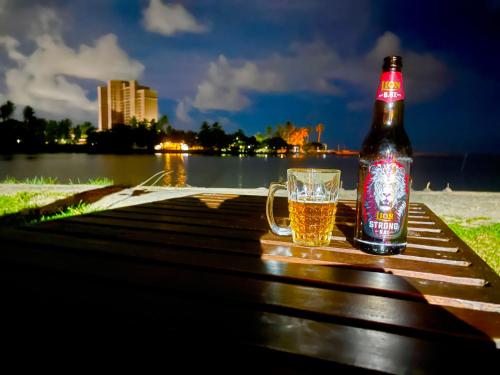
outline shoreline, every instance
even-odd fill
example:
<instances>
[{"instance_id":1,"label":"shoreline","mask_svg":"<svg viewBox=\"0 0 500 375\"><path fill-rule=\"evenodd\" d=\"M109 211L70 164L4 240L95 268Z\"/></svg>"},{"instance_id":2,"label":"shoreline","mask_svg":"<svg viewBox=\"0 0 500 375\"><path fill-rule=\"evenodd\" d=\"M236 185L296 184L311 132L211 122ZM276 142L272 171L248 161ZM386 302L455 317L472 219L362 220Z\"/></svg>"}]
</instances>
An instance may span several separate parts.
<instances>
[{"instance_id":1,"label":"shoreline","mask_svg":"<svg viewBox=\"0 0 500 375\"><path fill-rule=\"evenodd\" d=\"M106 150L99 150L91 149L86 145L78 145L66 144L68 145L49 146L33 150L8 150L11 152L4 152L0 154L4 158L20 155L54 154L63 153L71 154L73 153L95 155L135 155L174 154L204 155L211 156L221 156L226 155L241 156L281 156L292 157L297 155L306 157L309 156L315 156L332 155L342 157L359 157L358 151L344 150L348 153L332 149L325 151L315 151L295 153L291 151L282 153L276 151L262 152L257 153L253 152L225 152L213 150L155 150L136 148L125 150L114 149ZM444 152L422 151L415 151L412 157L458 157L483 156L500 156L500 153L468 152Z\"/></svg>"}]
</instances>

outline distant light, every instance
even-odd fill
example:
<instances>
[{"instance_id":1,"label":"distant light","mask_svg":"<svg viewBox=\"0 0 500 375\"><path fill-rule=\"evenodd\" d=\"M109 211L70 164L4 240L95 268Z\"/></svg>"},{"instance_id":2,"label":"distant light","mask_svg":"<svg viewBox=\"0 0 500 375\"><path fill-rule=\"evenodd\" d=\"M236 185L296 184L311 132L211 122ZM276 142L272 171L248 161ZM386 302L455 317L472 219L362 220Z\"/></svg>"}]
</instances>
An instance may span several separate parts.
<instances>
[{"instance_id":1,"label":"distant light","mask_svg":"<svg viewBox=\"0 0 500 375\"><path fill-rule=\"evenodd\" d=\"M155 145L154 148L156 150L161 150L162 146L161 144L157 144L159 145Z\"/></svg>"},{"instance_id":2,"label":"distant light","mask_svg":"<svg viewBox=\"0 0 500 375\"><path fill-rule=\"evenodd\" d=\"M187 144L183 143L181 143L181 150L183 151L187 151L189 150L189 146Z\"/></svg>"},{"instance_id":3,"label":"distant light","mask_svg":"<svg viewBox=\"0 0 500 375\"><path fill-rule=\"evenodd\" d=\"M17 139L17 142L18 144L21 143L21 139Z\"/></svg>"}]
</instances>

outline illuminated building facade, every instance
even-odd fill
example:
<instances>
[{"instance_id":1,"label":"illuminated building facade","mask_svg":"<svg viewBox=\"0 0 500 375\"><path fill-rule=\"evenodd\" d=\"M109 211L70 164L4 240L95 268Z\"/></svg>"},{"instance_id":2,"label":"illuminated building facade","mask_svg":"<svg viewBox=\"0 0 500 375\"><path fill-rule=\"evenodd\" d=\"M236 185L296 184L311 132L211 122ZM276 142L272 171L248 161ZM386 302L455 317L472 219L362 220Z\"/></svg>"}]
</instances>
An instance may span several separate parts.
<instances>
[{"instance_id":1,"label":"illuminated building facade","mask_svg":"<svg viewBox=\"0 0 500 375\"><path fill-rule=\"evenodd\" d=\"M156 91L144 86L139 85L136 80L129 81L113 80L109 80L106 86L101 86L97 87L99 112L98 117L98 127L99 131L111 129L116 124L129 124L134 116L138 121L148 120L146 121L158 120L158 99Z\"/></svg>"}]
</instances>

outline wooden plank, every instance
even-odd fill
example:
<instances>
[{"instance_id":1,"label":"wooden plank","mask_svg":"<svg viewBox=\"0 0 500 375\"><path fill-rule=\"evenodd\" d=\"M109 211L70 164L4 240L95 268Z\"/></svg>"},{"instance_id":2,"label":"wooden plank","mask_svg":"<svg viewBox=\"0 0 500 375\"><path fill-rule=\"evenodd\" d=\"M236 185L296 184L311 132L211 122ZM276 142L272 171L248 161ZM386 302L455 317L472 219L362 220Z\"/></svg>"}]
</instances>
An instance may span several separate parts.
<instances>
[{"instance_id":1,"label":"wooden plank","mask_svg":"<svg viewBox=\"0 0 500 375\"><path fill-rule=\"evenodd\" d=\"M149 221L162 222L168 222L197 225L202 225L223 228L227 228L244 229L248 231L267 231L268 226L261 222L257 219L251 220L237 216L223 217L212 215L211 213L199 212L194 213L190 212L166 210L152 210L148 208L134 209L123 208L114 210L104 211L93 213L94 216L130 218L132 220L141 220L145 222Z\"/></svg>"},{"instance_id":2,"label":"wooden plank","mask_svg":"<svg viewBox=\"0 0 500 375\"><path fill-rule=\"evenodd\" d=\"M243 221L235 219L227 220L209 215L202 217L198 215L181 216L177 216L170 212L166 215L157 213L153 216L140 212L120 209L118 210L105 211L92 214L92 216L119 218L130 220L135 220L144 222L183 224L215 227L214 230L219 230L216 228L235 228L247 231L258 231L262 233L267 233L267 224L263 225L255 225L255 221ZM458 247L440 246L423 244L418 241L409 243L409 249L406 254L410 255L425 256L425 253L412 251L412 249L418 249L431 250L439 252L454 253L458 252ZM345 236L335 236L333 240L342 241L346 241ZM450 257L446 255L442 256L435 256L434 254L433 259L443 258L449 261ZM348 248L352 247L351 243L345 242L342 246ZM463 265L467 265L469 263L464 259L460 259ZM424 258L423 261L429 261Z\"/></svg>"},{"instance_id":3,"label":"wooden plank","mask_svg":"<svg viewBox=\"0 0 500 375\"><path fill-rule=\"evenodd\" d=\"M138 217L125 219L120 212L115 218L102 215L96 224L96 216L82 217L80 222L69 219L1 234L2 243L12 247L0 252L1 265L8 270L7 264L20 264L21 271L33 266L52 275L56 272L64 274L52 288L45 287L47 294L64 287L72 276L95 279L97 292L109 281L113 286L102 295L102 301L122 287L125 302L132 288L139 288L138 299L154 291L158 303L174 301L161 315L177 322L194 323L193 332L206 332L207 326L227 327L222 333L223 341L255 346L291 353L301 357L308 356L307 350L295 351L293 345L280 346L279 327L275 326L252 342L239 326L249 327L248 332L263 332L262 322L256 318L240 319L243 314L271 314L282 323L285 317L329 326L323 332L315 332L318 336L339 335L334 326L384 334L385 341L392 335L401 339L413 339L436 345L436 351L420 348L419 352L430 356L429 364L438 363L437 349L445 347L464 350L470 346L489 359L493 358L491 339L499 346L500 329L499 298L496 279L488 287L466 286L410 277L404 279L386 273L362 271L363 264L343 264L327 267L262 260L258 249L274 249L281 252L294 251L286 260L298 259L305 254L305 249L287 244L263 244L260 231L257 227L250 236L244 226L226 230L222 227L214 231L210 217L219 225L225 220L213 214L216 208L203 207L200 212L211 213L201 221L183 222L185 226L168 222L150 220L144 223L145 228L133 228L143 221ZM461 277L447 271L463 269L469 282L480 269L474 266L466 267L467 253L447 230L437 236L450 236L452 240L445 242L436 241L433 249L411 249L402 257L391 257L394 264L417 263L426 272L438 270L429 263L439 262L447 277ZM353 254L352 247L344 241L339 248L328 247L325 253L358 258L367 254ZM335 362L349 366L363 360L347 360L337 354ZM235 319L231 328L221 309L234 313ZM311 337L311 348L317 348L324 344L316 337ZM408 366L414 357L405 357L404 368L414 370L420 366ZM296 346L303 341L302 336L297 341L296 330L290 338ZM349 343L351 338L337 337L339 346ZM39 287L29 273L28 282L30 287ZM10 280L20 281L17 273L10 273ZM387 371L393 367L385 366L369 368ZM388 262L382 257L376 257L378 265ZM322 359L317 349L310 358ZM447 252L448 246L459 248L458 252ZM394 357L402 359L401 353L393 349ZM208 319L199 316L198 311L207 312ZM81 291L91 297L86 284ZM342 224L339 233L349 233ZM127 310L113 304L117 312ZM314 261L319 253L313 248L315 256L308 259ZM393 342L395 348L402 349L400 343ZM359 335L351 341L366 339ZM200 211L193 210L189 213L198 215ZM352 346L345 353L354 353ZM332 360L332 353L324 358ZM186 212L178 206L177 212ZM457 351L449 359L456 358Z\"/></svg>"},{"instance_id":4,"label":"wooden plank","mask_svg":"<svg viewBox=\"0 0 500 375\"><path fill-rule=\"evenodd\" d=\"M87 231L88 227L84 227L81 231L76 230L82 225L76 224L71 232L63 229L62 234L44 230L41 234L29 227L21 231L17 230L2 231L1 238L5 241L15 242L29 245L54 246L73 251L104 253L171 263L181 265L193 266L232 273L236 272L248 276L323 287L339 288L343 290L361 290L370 294L390 296L397 298L424 300L419 292L404 280L393 275L340 268L317 267L276 262L266 262L257 257L240 256L236 254L224 253L215 253L204 251L197 251L195 256L179 242L176 247L160 244L125 242L118 242L117 238L102 238L94 231ZM86 236L83 242L81 236ZM463 293L459 296L464 298Z\"/></svg>"},{"instance_id":5,"label":"wooden plank","mask_svg":"<svg viewBox=\"0 0 500 375\"><path fill-rule=\"evenodd\" d=\"M8 237L6 232L1 238L20 241L24 243L45 245L58 244L80 251L102 252L200 267L208 267L226 272L238 272L249 276L265 278L272 277L284 281L296 283L312 283L316 286L345 290L364 290L370 294L390 296L400 298L426 300L434 304L442 303L448 306L463 307L489 311L500 311L500 294L491 288L463 287L459 288L453 284L415 279L404 279L390 274L334 267L316 267L308 265L303 266L272 261L263 263L258 253L253 256L242 256L235 252L205 251L203 247L193 247L197 249L195 257L186 247L189 243L182 237L171 244L167 241L158 241L151 235L136 237L129 233L125 235L116 230L109 232L104 228L78 224L65 225L65 220L56 226L30 227L28 236L18 231L11 232ZM34 229L43 231L37 233Z\"/></svg>"},{"instance_id":6,"label":"wooden plank","mask_svg":"<svg viewBox=\"0 0 500 375\"><path fill-rule=\"evenodd\" d=\"M117 215L122 212L126 212L131 217L136 213L136 217L140 217L144 220L167 218L166 221L179 219L180 222L189 222L187 218L196 219L196 223L202 219L207 218L206 224L221 227L240 228L250 230L268 230L267 220L264 213L257 217L250 217L241 215L218 217L210 212L202 211L185 211L181 209L177 210L167 209L157 209L146 206L136 206L103 212L102 215ZM421 240L429 242L449 242L450 238L440 237L429 237L410 232L409 239L411 244L416 243L420 245L425 245ZM343 232L336 228L334 230L334 238L345 241L346 237ZM444 247L442 251L456 252L459 247ZM414 246L414 248L420 248L433 250L437 248L430 243L429 247L421 246ZM352 229L348 230L352 233Z\"/></svg>"},{"instance_id":7,"label":"wooden plank","mask_svg":"<svg viewBox=\"0 0 500 375\"><path fill-rule=\"evenodd\" d=\"M408 249L407 255L403 255L403 259L409 260L431 262L435 263L439 262L450 265L457 265L466 266L470 264L469 260L463 259L451 259L445 255L438 257L436 261L431 255L430 257L422 256L422 254L412 254L410 250L417 249L436 251L439 253L444 252L458 252L458 247L448 247L432 245L428 245L420 243L414 244L410 242ZM458 279L454 278L455 282L471 282L471 280L459 278ZM423 273L419 273L419 276L422 277ZM474 283L478 282L477 280L473 280ZM408 272L403 274L408 275Z\"/></svg>"},{"instance_id":8,"label":"wooden plank","mask_svg":"<svg viewBox=\"0 0 500 375\"><path fill-rule=\"evenodd\" d=\"M180 242L193 247L199 247L207 249L243 252L263 255L267 257L275 255L281 256L286 246L286 252L303 261L312 261L319 264L348 264L370 269L396 272L409 276L456 283L474 285L485 285L487 281L479 277L472 272L461 267L453 267L448 264L427 264L426 272L422 272L422 267L412 259L408 260L389 257L383 258L365 253L352 249L348 252L338 248L316 248L311 256L311 249L292 244L289 238L278 237L271 234L262 234L237 230L215 231L211 228L158 223L142 223L138 221L96 217L90 215L82 217L70 217L64 221L71 223L91 224L97 227L94 231L98 230L103 231L102 227L109 227L120 228L121 235L130 240L154 240L160 243L174 244ZM49 227L54 224L44 222L43 227ZM185 236L178 237L179 233ZM104 234L109 230L105 229Z\"/></svg>"},{"instance_id":9,"label":"wooden plank","mask_svg":"<svg viewBox=\"0 0 500 375\"><path fill-rule=\"evenodd\" d=\"M390 264L383 269L396 272L400 275L408 276L459 283L472 283L472 285L485 285L487 281L480 278L473 272L463 272L452 269L449 274L446 268L441 270L437 267L431 267L432 272L420 272L421 265L415 264L415 260L419 259L425 262L438 263L452 265L455 260L455 265L467 266L471 263L463 259L447 259L442 256L445 260L434 260L436 256L425 257L418 253L413 254L409 251L411 258L405 259L412 261L400 263L408 255L403 255L402 258L393 258L386 261ZM235 230L234 229L221 231L203 226L183 225L164 223L155 223L105 218L97 217L91 220L97 225L109 225L127 228L142 228L146 230L154 230L207 236L215 236L222 238L257 240L265 238L265 234L249 232L243 228ZM319 251L317 256L321 257L321 263L317 259L313 259L316 263L327 264L331 261L335 264L353 264L380 270L380 264L370 264L374 261L367 257L373 257L355 250L350 254L360 254L354 259L344 254L340 257L333 258L327 255L322 255ZM281 246L291 243L289 239L275 237L272 243L260 240L263 246L271 244ZM211 238L208 244L218 247L231 251L235 244L223 245ZM76 217L67 220L88 222L88 218ZM353 248L346 243L331 251L340 251L346 253L346 249L342 250L345 245ZM267 247L266 254L272 254L276 249ZM294 250L294 253L300 254L304 251ZM196 241L195 246L200 246L200 241ZM301 259L306 261L302 255Z\"/></svg>"},{"instance_id":10,"label":"wooden plank","mask_svg":"<svg viewBox=\"0 0 500 375\"><path fill-rule=\"evenodd\" d=\"M454 317L448 312L440 307L412 301L397 300L392 298L360 294L245 278L234 275L223 275L207 271L145 263L130 262L122 258L93 257L50 248L24 248L21 254L18 246L7 243L1 254L2 259L38 266L49 269L58 269L68 272L88 275L118 282L135 283L150 287L161 288L195 298L200 296L226 304L242 304L261 307L266 310L304 318L351 325L363 328L374 329L417 337L426 337L452 341L459 339L488 343L500 336L500 319L493 321L488 332L482 332ZM482 319L492 314L471 310L466 316Z\"/></svg>"},{"instance_id":11,"label":"wooden plank","mask_svg":"<svg viewBox=\"0 0 500 375\"><path fill-rule=\"evenodd\" d=\"M26 272L26 268L3 267L0 277L4 285L20 279L14 277L19 274L32 285L38 286L37 293L45 303L25 303L20 306L15 298L10 305L15 306L14 317L25 316L29 327L47 327L47 333L54 337L58 330L73 328L61 342L72 350L89 349L81 336L104 339L109 349L126 346L137 356L136 349L140 347L150 349L153 341L156 349L147 354L160 353L170 366L179 362L183 369L189 369L195 357L197 366L201 360L205 368L211 368L214 361L204 359L219 358L223 352L224 361L216 361L218 371L227 367L232 371L244 362L246 370L261 371L263 362L267 369L276 367L279 373L310 373L314 371L339 370L343 373L358 372L364 369L395 373L421 372L426 373L449 371L455 369L475 368L478 360L485 366L494 363L496 351L482 345L465 345L461 342L443 344L439 342L361 328L250 309L245 306L227 306L208 302L204 299L196 300L152 290L136 289L103 282L97 283L84 279L57 274L49 279L44 273ZM80 297L71 309L61 301L72 298ZM268 354L262 362L262 352L249 351L248 347L262 348ZM458 354L466 358L474 358L474 362L455 361ZM101 342L93 341L92 347L100 347ZM18 288L24 291L26 287L22 285ZM51 308L44 314L49 303Z\"/></svg>"},{"instance_id":12,"label":"wooden plank","mask_svg":"<svg viewBox=\"0 0 500 375\"><path fill-rule=\"evenodd\" d=\"M222 231L217 228L209 228L202 226L184 226L165 224L157 225L158 223L143 222L132 220L124 221L120 219L123 216L119 215L117 221L111 212L109 218L105 213L98 215L98 219L94 219L92 215L84 217L72 218L68 221L76 221L88 224L93 223L97 225L109 225L118 226L126 228L142 228L149 231L154 229L161 232L183 233L197 235L213 235L222 238L253 240L260 240L265 234L265 232L259 232L249 235L247 231L243 230L231 231L226 230ZM235 245L233 241L228 245L217 245L217 242L210 241L216 245L230 251ZM343 246L351 248L349 243L345 242L341 244L337 243L336 246ZM44 227L54 225L48 223L41 226ZM464 264L462 259L458 259L459 264ZM198 246L200 241L196 241L195 245ZM172 241L181 240L174 238ZM256 253L253 249L250 253ZM434 261L439 262L439 259Z\"/></svg>"}]
</instances>

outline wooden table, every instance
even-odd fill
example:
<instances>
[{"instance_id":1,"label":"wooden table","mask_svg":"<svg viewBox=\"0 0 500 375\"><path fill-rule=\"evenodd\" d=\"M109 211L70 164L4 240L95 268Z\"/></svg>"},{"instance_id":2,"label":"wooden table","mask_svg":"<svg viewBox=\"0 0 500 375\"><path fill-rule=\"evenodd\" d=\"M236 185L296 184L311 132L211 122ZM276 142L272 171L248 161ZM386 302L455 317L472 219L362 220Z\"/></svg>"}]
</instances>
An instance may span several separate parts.
<instances>
[{"instance_id":1,"label":"wooden table","mask_svg":"<svg viewBox=\"0 0 500 375\"><path fill-rule=\"evenodd\" d=\"M34 337L34 332L62 337L69 346L93 339L92 345L107 343L137 348L146 345L152 337L165 359L171 361L183 359L185 366L206 361L206 366L230 369L237 364L241 370L276 370L280 373L314 373L335 367L343 372L373 370L395 373L423 373L482 368L490 361L498 366L500 339L500 278L424 204L410 204L408 247L404 255L385 257L365 254L352 247L354 201L339 202L333 239L328 247L311 248L292 245L290 238L276 236L269 232L265 214L265 197L210 194L191 196L79 216L17 228L3 228L0 232L0 258L4 329L10 326L11 337ZM277 199L278 212L286 216L286 201Z\"/></svg>"}]
</instances>

